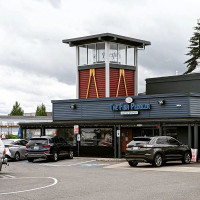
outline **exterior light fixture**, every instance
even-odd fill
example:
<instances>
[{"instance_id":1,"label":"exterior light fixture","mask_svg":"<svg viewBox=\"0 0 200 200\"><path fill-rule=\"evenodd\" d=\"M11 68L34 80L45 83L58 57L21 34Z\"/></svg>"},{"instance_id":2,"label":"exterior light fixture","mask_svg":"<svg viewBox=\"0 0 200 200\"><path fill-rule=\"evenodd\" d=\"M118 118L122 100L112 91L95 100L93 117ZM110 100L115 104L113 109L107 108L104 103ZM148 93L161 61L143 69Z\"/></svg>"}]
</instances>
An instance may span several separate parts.
<instances>
[{"instance_id":1,"label":"exterior light fixture","mask_svg":"<svg viewBox=\"0 0 200 200\"><path fill-rule=\"evenodd\" d=\"M76 109L76 104L71 104L70 107L72 109Z\"/></svg>"},{"instance_id":2,"label":"exterior light fixture","mask_svg":"<svg viewBox=\"0 0 200 200\"><path fill-rule=\"evenodd\" d=\"M177 104L176 107L182 107L182 105L181 104Z\"/></svg>"},{"instance_id":3,"label":"exterior light fixture","mask_svg":"<svg viewBox=\"0 0 200 200\"><path fill-rule=\"evenodd\" d=\"M165 104L165 100L158 100L158 104L160 105L164 105Z\"/></svg>"}]
</instances>

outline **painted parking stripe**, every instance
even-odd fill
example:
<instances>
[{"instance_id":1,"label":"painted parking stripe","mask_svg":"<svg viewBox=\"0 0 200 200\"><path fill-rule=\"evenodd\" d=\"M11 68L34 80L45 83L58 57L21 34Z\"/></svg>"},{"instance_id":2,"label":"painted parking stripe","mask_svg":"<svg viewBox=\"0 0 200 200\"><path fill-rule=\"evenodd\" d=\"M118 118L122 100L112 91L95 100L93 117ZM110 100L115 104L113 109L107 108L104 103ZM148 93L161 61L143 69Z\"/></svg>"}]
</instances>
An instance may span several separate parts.
<instances>
[{"instance_id":1,"label":"painted parking stripe","mask_svg":"<svg viewBox=\"0 0 200 200\"><path fill-rule=\"evenodd\" d=\"M8 175L0 175L0 178L5 178L3 179L7 178L5 179L10 178L16 178L14 176Z\"/></svg>"},{"instance_id":2,"label":"painted parking stripe","mask_svg":"<svg viewBox=\"0 0 200 200\"><path fill-rule=\"evenodd\" d=\"M56 178L50 177L23 177L19 178L13 178L16 179L52 179L54 182L52 184L36 188L29 189L27 190L23 190L12 192L0 193L0 195L6 195L20 193L28 192L38 190L43 189L54 186L55 185L59 182L58 181Z\"/></svg>"},{"instance_id":3,"label":"painted parking stripe","mask_svg":"<svg viewBox=\"0 0 200 200\"><path fill-rule=\"evenodd\" d=\"M131 167L127 164L129 163L124 162L122 163L116 164L108 166L103 167L109 169L118 169L135 170L152 171L169 172L191 172L195 173L198 172L198 173L200 172L200 168L198 167L194 167L190 166L186 167L182 166L165 166L157 168L151 167L150 166L148 167L147 165L143 165L135 167Z\"/></svg>"},{"instance_id":4,"label":"painted parking stripe","mask_svg":"<svg viewBox=\"0 0 200 200\"><path fill-rule=\"evenodd\" d=\"M80 167L100 167L110 165L108 164L81 164Z\"/></svg>"},{"instance_id":5,"label":"painted parking stripe","mask_svg":"<svg viewBox=\"0 0 200 200\"><path fill-rule=\"evenodd\" d=\"M75 166L87 163L94 162L97 160L91 160L89 161L82 162L71 164L65 165L59 164L61 165L57 164L49 164L51 163L39 164L40 165L47 166L60 167L66 167Z\"/></svg>"}]
</instances>

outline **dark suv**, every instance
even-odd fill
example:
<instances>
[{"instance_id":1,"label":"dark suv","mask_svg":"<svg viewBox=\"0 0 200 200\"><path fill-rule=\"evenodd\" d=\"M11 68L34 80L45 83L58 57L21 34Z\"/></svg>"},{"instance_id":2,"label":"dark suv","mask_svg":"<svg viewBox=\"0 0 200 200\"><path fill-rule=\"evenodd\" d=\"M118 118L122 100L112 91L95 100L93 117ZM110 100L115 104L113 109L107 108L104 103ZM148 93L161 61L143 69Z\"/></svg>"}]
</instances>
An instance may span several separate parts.
<instances>
[{"instance_id":1,"label":"dark suv","mask_svg":"<svg viewBox=\"0 0 200 200\"><path fill-rule=\"evenodd\" d=\"M181 144L179 141L171 137L167 136L159 136L155 137L135 137L131 142L127 144L126 153L126 159L128 162L130 166L135 166L140 162L145 162L153 164L153 166L159 167L166 163L168 161L181 160L184 164L189 164L191 160L191 149L186 145Z\"/></svg>"},{"instance_id":2,"label":"dark suv","mask_svg":"<svg viewBox=\"0 0 200 200\"><path fill-rule=\"evenodd\" d=\"M72 146L67 143L62 137L54 136L55 137L47 136L44 136L36 138L31 138L27 144L26 147L26 152L25 154L29 162L33 162L34 159L41 158L48 159L50 158L54 160L52 161L57 161L59 157L65 157L65 156L71 159L73 158L73 153Z\"/></svg>"}]
</instances>

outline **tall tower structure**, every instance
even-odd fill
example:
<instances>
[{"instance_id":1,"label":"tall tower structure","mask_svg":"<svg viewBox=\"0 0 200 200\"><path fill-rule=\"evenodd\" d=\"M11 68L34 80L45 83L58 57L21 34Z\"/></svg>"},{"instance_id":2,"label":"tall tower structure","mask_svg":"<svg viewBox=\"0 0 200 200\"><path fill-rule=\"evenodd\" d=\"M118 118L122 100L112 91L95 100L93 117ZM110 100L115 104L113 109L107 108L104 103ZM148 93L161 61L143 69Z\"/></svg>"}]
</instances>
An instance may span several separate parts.
<instances>
[{"instance_id":1,"label":"tall tower structure","mask_svg":"<svg viewBox=\"0 0 200 200\"><path fill-rule=\"evenodd\" d=\"M138 94L138 49L145 49L145 46L152 44L148 41L140 40L134 38L126 37L114 34L106 33L89 36L63 40L63 43L68 43L71 47L75 46L76 48L76 99L93 98L113 97L124 96L133 96Z\"/></svg>"}]
</instances>

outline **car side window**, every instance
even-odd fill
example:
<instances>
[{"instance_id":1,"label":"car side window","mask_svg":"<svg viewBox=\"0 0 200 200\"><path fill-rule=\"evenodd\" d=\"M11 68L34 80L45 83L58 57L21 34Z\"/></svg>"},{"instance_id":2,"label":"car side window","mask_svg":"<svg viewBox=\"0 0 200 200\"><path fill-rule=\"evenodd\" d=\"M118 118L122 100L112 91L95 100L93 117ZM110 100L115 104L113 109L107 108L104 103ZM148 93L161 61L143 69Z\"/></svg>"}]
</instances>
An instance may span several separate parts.
<instances>
[{"instance_id":1,"label":"car side window","mask_svg":"<svg viewBox=\"0 0 200 200\"><path fill-rule=\"evenodd\" d=\"M18 145L23 145L19 142L21 141L17 141L13 144Z\"/></svg>"},{"instance_id":2,"label":"car side window","mask_svg":"<svg viewBox=\"0 0 200 200\"><path fill-rule=\"evenodd\" d=\"M169 144L172 145L180 145L180 143L176 140L174 138L170 138L169 140Z\"/></svg>"},{"instance_id":3,"label":"car side window","mask_svg":"<svg viewBox=\"0 0 200 200\"><path fill-rule=\"evenodd\" d=\"M21 140L20 143L20 145L25 146L26 146L27 142L26 140Z\"/></svg>"},{"instance_id":4,"label":"car side window","mask_svg":"<svg viewBox=\"0 0 200 200\"><path fill-rule=\"evenodd\" d=\"M158 144L169 144L167 142L167 138L158 138L156 142Z\"/></svg>"},{"instance_id":5,"label":"car side window","mask_svg":"<svg viewBox=\"0 0 200 200\"><path fill-rule=\"evenodd\" d=\"M49 143L54 143L55 142L54 138L50 138L49 141Z\"/></svg>"}]
</instances>

